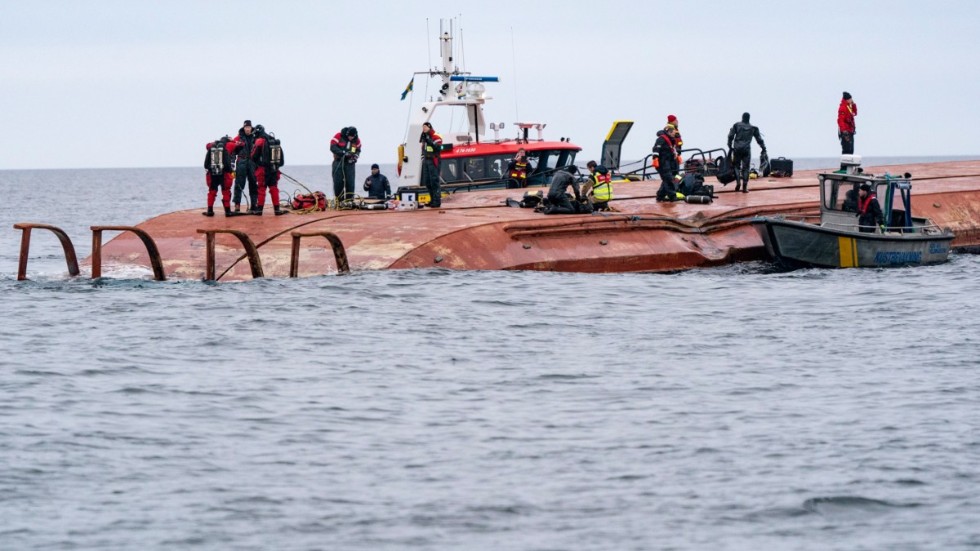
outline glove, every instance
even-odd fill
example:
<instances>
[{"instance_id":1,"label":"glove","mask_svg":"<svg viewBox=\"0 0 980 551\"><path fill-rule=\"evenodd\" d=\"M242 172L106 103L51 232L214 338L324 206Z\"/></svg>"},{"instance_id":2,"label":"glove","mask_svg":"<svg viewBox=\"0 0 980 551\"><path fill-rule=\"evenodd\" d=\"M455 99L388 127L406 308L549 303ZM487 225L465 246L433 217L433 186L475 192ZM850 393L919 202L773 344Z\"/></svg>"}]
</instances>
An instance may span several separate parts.
<instances>
[{"instance_id":1,"label":"glove","mask_svg":"<svg viewBox=\"0 0 980 551\"><path fill-rule=\"evenodd\" d=\"M882 234L886 233L886 228L884 224L880 224L879 227L881 231Z\"/></svg>"}]
</instances>

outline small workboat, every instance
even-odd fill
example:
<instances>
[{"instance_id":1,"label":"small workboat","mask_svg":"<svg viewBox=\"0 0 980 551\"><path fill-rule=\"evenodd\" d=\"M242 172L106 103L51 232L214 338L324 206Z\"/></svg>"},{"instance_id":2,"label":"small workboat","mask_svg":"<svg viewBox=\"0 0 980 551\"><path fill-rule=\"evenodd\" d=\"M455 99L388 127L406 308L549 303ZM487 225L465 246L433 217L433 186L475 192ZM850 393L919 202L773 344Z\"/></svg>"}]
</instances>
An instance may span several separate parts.
<instances>
[{"instance_id":1,"label":"small workboat","mask_svg":"<svg viewBox=\"0 0 980 551\"><path fill-rule=\"evenodd\" d=\"M768 254L775 262L785 267L827 267L831 268L908 266L938 264L947 261L954 236L951 230L938 227L929 219L912 216L911 175L906 173L903 177L876 176L849 169L847 173L818 174L820 194L820 222L814 223L806 218L794 219L780 216L754 218L751 223L761 236ZM860 226L856 205L859 189L865 183L881 208L884 221L880 226Z\"/></svg>"}]
</instances>

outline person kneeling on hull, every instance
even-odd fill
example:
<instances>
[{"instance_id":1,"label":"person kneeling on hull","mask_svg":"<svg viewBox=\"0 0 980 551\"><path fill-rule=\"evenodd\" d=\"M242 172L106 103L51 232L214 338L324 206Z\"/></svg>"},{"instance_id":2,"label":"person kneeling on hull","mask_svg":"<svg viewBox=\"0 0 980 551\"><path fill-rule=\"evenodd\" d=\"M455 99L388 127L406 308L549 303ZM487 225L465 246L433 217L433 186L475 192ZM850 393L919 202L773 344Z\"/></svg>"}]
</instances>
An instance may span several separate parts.
<instances>
[{"instance_id":1,"label":"person kneeling on hull","mask_svg":"<svg viewBox=\"0 0 980 551\"><path fill-rule=\"evenodd\" d=\"M578 182L575 176L578 172L577 166L572 165L563 168L555 172L550 185L547 197L548 202L550 206L543 212L546 214L574 214L583 212L583 209L577 205L586 206L582 204L582 196ZM574 192L575 205L572 203L570 195L566 192L570 185Z\"/></svg>"}]
</instances>

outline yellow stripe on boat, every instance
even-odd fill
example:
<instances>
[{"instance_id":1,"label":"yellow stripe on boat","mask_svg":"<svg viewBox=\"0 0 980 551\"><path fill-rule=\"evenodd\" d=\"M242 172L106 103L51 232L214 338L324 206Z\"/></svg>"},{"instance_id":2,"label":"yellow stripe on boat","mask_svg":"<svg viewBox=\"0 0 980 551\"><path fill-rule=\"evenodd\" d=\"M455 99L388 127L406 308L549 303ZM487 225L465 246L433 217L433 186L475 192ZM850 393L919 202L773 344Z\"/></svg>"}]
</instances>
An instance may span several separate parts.
<instances>
[{"instance_id":1,"label":"yellow stripe on boat","mask_svg":"<svg viewBox=\"0 0 980 551\"><path fill-rule=\"evenodd\" d=\"M838 237L839 245L840 267L845 268L854 267L858 267L858 259L856 241L854 238L840 236Z\"/></svg>"}]
</instances>

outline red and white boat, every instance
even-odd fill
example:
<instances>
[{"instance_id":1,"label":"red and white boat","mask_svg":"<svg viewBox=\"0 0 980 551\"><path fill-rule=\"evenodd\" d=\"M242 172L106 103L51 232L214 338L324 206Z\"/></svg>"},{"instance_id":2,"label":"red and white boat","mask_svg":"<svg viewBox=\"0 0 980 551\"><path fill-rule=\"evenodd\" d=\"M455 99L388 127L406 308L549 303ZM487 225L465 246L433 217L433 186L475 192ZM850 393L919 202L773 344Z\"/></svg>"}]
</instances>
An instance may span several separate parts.
<instances>
[{"instance_id":1,"label":"red and white boat","mask_svg":"<svg viewBox=\"0 0 980 551\"><path fill-rule=\"evenodd\" d=\"M488 137L484 109L486 102L492 98L486 95L485 84L499 82L498 76L475 76L456 65L453 50L452 22L444 22L440 35L441 67L414 74L437 80L437 91L435 95L411 110L406 135L410 138L420 136L423 124L429 122L443 138L443 150L440 165L443 193L481 189L505 188L510 180L507 168L519 149L524 149L530 162L527 178L528 186L545 185L556 169L574 164L576 155L582 148L562 138L558 141L544 140L543 131L547 125L539 122L515 122L516 135L512 138L500 138L505 123L489 124L493 137ZM421 160L421 146L417 142L407 141L398 147L397 194L401 197L408 193L418 194L420 200L427 200L425 188L420 186ZM467 122L466 128L459 131L439 127L437 121L450 117Z\"/></svg>"}]
</instances>

